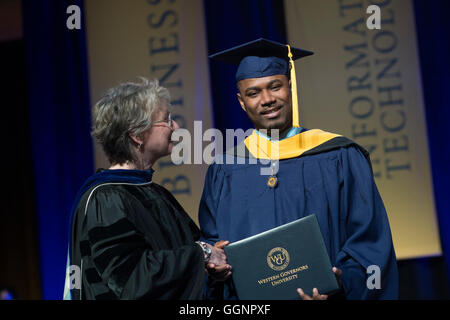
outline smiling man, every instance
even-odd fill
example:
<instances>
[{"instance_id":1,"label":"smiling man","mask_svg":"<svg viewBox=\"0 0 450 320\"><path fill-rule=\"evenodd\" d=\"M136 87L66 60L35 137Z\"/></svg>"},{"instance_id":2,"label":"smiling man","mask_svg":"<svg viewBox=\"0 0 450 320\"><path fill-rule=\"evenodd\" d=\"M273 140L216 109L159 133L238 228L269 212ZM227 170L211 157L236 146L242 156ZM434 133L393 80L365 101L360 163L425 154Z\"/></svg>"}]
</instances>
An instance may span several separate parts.
<instances>
[{"instance_id":1,"label":"smiling man","mask_svg":"<svg viewBox=\"0 0 450 320\"><path fill-rule=\"evenodd\" d=\"M265 129L269 130L269 136L271 133L271 129L277 129L283 137L290 128L292 115L290 97L290 83L286 75L275 75L267 77L245 79L238 82L239 93L237 95L242 108L245 111L257 130Z\"/></svg>"},{"instance_id":2,"label":"smiling man","mask_svg":"<svg viewBox=\"0 0 450 320\"><path fill-rule=\"evenodd\" d=\"M222 240L237 241L312 214L316 215L333 268L342 288L340 296L349 299L396 299L398 295L398 279L396 259L387 215L373 177L368 152L346 137L316 129L309 130L299 125L295 75L293 60L311 55L311 52L263 39L259 39L213 55L213 59L238 65L236 80L238 90L237 97L242 108L253 123L255 130L241 144L225 153L226 161L212 164L208 170L199 210L199 220L204 239L212 244L217 243L223 248ZM236 299L236 294L231 279L225 282L208 281L208 294L210 298ZM375 289L367 284L367 269L374 264L380 268L381 286ZM299 299L327 299L327 296L317 291L305 292L298 288ZM270 164L270 176L260 174L263 162L237 161L238 158L267 160Z\"/></svg>"}]
</instances>

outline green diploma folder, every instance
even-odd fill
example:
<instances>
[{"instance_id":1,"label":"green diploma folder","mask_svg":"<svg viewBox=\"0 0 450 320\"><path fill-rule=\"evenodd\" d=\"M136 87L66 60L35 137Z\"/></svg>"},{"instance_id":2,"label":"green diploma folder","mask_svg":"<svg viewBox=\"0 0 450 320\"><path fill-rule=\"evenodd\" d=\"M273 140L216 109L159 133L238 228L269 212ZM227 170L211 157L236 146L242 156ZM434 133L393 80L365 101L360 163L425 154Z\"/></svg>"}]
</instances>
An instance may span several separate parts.
<instances>
[{"instance_id":1,"label":"green diploma folder","mask_svg":"<svg viewBox=\"0 0 450 320\"><path fill-rule=\"evenodd\" d=\"M312 296L312 288L318 288L320 294L328 294L339 289L330 261L318 223L315 215L310 215L305 217L253 236L230 244L225 247L228 262L233 268L232 278L239 300L287 300L300 299L296 288L302 288L305 293Z\"/></svg>"}]
</instances>

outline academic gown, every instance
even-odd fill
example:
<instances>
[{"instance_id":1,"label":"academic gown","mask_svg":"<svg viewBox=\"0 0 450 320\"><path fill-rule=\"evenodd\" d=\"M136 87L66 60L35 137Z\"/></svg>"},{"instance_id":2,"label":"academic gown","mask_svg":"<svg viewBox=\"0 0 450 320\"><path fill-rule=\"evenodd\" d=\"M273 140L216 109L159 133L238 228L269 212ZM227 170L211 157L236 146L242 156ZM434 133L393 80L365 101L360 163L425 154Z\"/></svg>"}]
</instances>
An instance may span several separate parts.
<instances>
[{"instance_id":1,"label":"academic gown","mask_svg":"<svg viewBox=\"0 0 450 320\"><path fill-rule=\"evenodd\" d=\"M106 170L91 177L80 192L73 211L73 218L69 256L69 264L80 267L82 277L81 288L77 288L72 281L71 299L201 299L204 285L204 254L200 246L194 242L200 238L199 229L171 194L163 187L151 181L152 171L124 170Z\"/></svg>"},{"instance_id":2,"label":"academic gown","mask_svg":"<svg viewBox=\"0 0 450 320\"><path fill-rule=\"evenodd\" d=\"M237 164L239 158L252 157L246 146L243 154L239 154L237 147L223 156L220 164L216 162L209 167L206 175L204 188L199 209L199 221L204 240L212 244L219 240L227 240L234 242L306 216L312 214L316 215L332 265L342 270L342 281L344 297L348 299L398 299L398 277L396 260L386 211L374 181L368 154L364 149L345 137L337 136L325 142L306 146L301 155L295 157L279 160L278 183L274 189L267 185L268 176L259 174L261 167L267 167L267 164ZM237 299L231 279L224 284L208 279L206 294L209 299ZM379 266L381 273L381 289L369 289L367 285L368 276L367 268L372 265ZM299 135L305 134L306 130Z\"/></svg>"}]
</instances>

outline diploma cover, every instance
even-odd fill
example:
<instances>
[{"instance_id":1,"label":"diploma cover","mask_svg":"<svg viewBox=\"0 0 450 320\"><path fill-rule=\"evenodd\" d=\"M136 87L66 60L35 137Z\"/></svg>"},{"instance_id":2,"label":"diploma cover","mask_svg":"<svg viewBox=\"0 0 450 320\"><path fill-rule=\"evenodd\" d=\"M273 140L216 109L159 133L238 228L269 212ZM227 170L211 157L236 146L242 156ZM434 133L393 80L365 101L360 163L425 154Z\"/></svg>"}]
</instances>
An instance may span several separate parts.
<instances>
[{"instance_id":1,"label":"diploma cover","mask_svg":"<svg viewBox=\"0 0 450 320\"><path fill-rule=\"evenodd\" d=\"M300 299L296 288L302 288L305 293L312 296L312 288L318 288L320 294L328 294L339 289L318 223L315 215L310 215L242 240L230 244L224 248L227 256L227 263L233 267L232 278L239 299L246 300L285 300Z\"/></svg>"}]
</instances>

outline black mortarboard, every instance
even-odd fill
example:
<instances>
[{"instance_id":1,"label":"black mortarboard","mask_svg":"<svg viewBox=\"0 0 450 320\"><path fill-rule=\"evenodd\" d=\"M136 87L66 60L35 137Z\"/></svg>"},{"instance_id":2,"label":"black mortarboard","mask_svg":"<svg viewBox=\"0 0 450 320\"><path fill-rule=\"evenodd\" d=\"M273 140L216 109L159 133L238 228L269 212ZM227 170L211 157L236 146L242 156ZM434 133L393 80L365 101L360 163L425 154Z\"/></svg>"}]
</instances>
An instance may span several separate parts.
<instances>
[{"instance_id":1,"label":"black mortarboard","mask_svg":"<svg viewBox=\"0 0 450 320\"><path fill-rule=\"evenodd\" d=\"M293 126L298 128L298 110L297 93L294 60L314 54L313 52L296 48L292 48L288 45L283 44L262 38L222 51L209 56L213 60L225 62L238 65L238 69L236 73L236 82L250 78L258 78L281 74L287 75L290 66L292 89L293 111Z\"/></svg>"}]
</instances>

